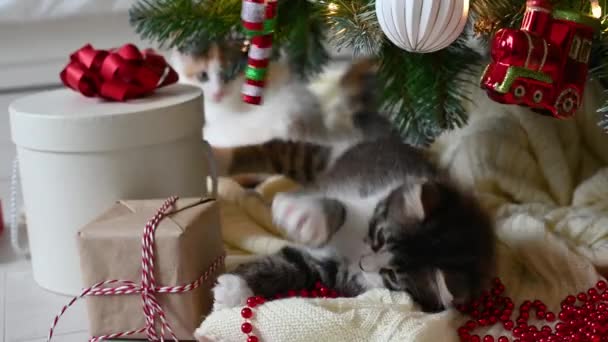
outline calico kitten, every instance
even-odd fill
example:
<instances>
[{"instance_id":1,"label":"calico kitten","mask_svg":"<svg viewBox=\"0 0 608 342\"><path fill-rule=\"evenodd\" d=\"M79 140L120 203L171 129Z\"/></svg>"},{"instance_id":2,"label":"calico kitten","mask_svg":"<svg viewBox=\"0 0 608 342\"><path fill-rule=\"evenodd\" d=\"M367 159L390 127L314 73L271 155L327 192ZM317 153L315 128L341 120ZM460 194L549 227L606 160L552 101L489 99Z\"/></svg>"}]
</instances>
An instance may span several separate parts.
<instances>
[{"instance_id":1,"label":"calico kitten","mask_svg":"<svg viewBox=\"0 0 608 342\"><path fill-rule=\"evenodd\" d=\"M403 143L390 129L388 121L372 111L373 94L356 94L363 89L351 86L368 80L372 74L364 63L355 65L342 79L341 85L352 106L337 106L341 122L349 122L351 134L319 134L301 129L307 122L291 126L291 134L298 137L299 142L276 140L260 145L218 151L223 154L228 173L249 172L280 172L307 184L301 191L277 194L272 204L272 219L296 245L240 266L230 273L221 275L214 289L214 310L243 305L250 295L271 296L292 289L311 288L318 279L346 296L355 296L369 289L380 288L408 292L423 311L436 312L468 300L489 280L493 271L494 237L491 221L474 197L454 184L448 176L431 163L423 151Z\"/></svg>"},{"instance_id":2,"label":"calico kitten","mask_svg":"<svg viewBox=\"0 0 608 342\"><path fill-rule=\"evenodd\" d=\"M242 39L236 39L214 42L204 49L185 51L174 51L171 63L180 76L180 82L194 85L203 89L205 108L205 125L202 136L213 145L226 147L265 142L277 136L284 136L288 124L285 120L294 117L318 115L320 111L318 99L308 88L308 84L295 77L288 66L281 61L271 62L268 69L262 105L250 105L242 101L241 88L244 81L243 71L247 58L247 51Z\"/></svg>"}]
</instances>

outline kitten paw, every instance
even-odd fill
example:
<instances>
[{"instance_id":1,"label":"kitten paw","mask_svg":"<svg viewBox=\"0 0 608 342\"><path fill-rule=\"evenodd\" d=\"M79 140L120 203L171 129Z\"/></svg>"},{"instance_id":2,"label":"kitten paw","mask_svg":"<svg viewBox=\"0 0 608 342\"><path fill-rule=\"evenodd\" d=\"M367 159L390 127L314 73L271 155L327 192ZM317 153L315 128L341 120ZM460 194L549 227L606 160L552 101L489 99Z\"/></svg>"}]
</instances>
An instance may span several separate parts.
<instances>
[{"instance_id":1,"label":"kitten paw","mask_svg":"<svg viewBox=\"0 0 608 342\"><path fill-rule=\"evenodd\" d=\"M302 196L296 196L283 193L276 196L272 204L272 214L274 223L283 229L287 235L292 241L310 246L317 247L321 245L327 241L328 233L327 221L321 203L313 198Z\"/></svg>"},{"instance_id":2,"label":"kitten paw","mask_svg":"<svg viewBox=\"0 0 608 342\"><path fill-rule=\"evenodd\" d=\"M248 298L254 295L251 289L243 278L237 275L231 274L223 274L218 277L216 286L213 288L214 300L213 311L220 310L226 308L231 308L245 305Z\"/></svg>"}]
</instances>

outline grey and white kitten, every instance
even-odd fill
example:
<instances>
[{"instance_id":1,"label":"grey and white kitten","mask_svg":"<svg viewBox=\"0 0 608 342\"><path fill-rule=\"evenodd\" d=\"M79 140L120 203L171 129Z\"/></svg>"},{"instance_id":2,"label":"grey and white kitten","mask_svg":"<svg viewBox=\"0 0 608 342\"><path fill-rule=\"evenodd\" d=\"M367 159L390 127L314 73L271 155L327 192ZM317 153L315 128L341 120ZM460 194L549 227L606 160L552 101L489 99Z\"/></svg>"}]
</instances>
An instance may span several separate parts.
<instances>
[{"instance_id":1,"label":"grey and white kitten","mask_svg":"<svg viewBox=\"0 0 608 342\"><path fill-rule=\"evenodd\" d=\"M424 312L436 312L466 301L476 294L492 276L494 256L494 235L491 221L471 194L455 185L451 179L431 162L422 150L403 143L391 130L388 121L374 111L372 63L362 62L354 65L341 79L342 103L333 107L334 120L323 120L313 117L301 117L292 120L285 138L294 138L298 141L275 140L259 145L216 151L225 161L225 169L232 174L247 172L276 172L285 174L305 184L301 191L277 194L272 204L272 219L296 245L239 266L234 271L220 276L214 290L214 310L244 305L248 296L257 295L268 297L294 289L312 288L317 280L347 296L355 296L375 287L408 292ZM332 127L318 123L341 122L340 128L351 127L332 135Z\"/></svg>"}]
</instances>

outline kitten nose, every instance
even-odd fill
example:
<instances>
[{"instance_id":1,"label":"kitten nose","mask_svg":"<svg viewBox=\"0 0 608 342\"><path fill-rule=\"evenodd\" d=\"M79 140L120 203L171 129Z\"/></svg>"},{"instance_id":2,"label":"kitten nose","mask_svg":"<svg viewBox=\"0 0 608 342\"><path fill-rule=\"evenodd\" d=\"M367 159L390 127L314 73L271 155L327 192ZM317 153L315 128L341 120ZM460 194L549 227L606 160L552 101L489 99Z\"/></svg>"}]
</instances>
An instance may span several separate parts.
<instances>
[{"instance_id":1,"label":"kitten nose","mask_svg":"<svg viewBox=\"0 0 608 342\"><path fill-rule=\"evenodd\" d=\"M212 97L215 102L219 102L223 97L224 96L224 92L220 90L212 94Z\"/></svg>"}]
</instances>

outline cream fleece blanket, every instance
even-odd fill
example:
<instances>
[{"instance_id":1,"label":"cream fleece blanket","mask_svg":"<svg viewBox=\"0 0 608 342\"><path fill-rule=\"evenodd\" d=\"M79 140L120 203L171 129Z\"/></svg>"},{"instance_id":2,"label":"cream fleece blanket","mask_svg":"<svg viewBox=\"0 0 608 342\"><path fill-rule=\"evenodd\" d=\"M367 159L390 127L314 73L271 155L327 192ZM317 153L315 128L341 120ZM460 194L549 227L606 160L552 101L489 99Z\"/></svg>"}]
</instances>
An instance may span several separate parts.
<instances>
[{"instance_id":1,"label":"cream fleece blanket","mask_svg":"<svg viewBox=\"0 0 608 342\"><path fill-rule=\"evenodd\" d=\"M568 294L586 289L600 279L597 269L608 269L608 136L597 127L598 113L583 109L576 120L562 121L540 116L520 107L499 105L487 99L483 93L477 92L470 110L470 122L465 128L445 134L433 146L439 162L450 170L457 179L475 189L484 204L494 215L499 242L498 272L507 288L507 292L516 302L526 299L541 299L554 311L558 311L560 300ZM457 341L456 328L465 318L453 311L436 314L421 314L406 294L375 289L356 298L319 300L295 298L270 302L256 309L253 323L262 341L416 341L422 342ZM228 261L230 267L249 258L251 254L272 253L287 243L271 224L268 205L274 193L296 187L293 183L279 177L266 182L255 191L245 191L232 181L225 179L221 182L223 223L225 241L230 254ZM214 312L202 324L198 332L225 341L242 341L240 308ZM598 87L588 86L585 100L586 108L596 108L603 95ZM485 332L497 336L510 334L497 326Z\"/></svg>"}]
</instances>

